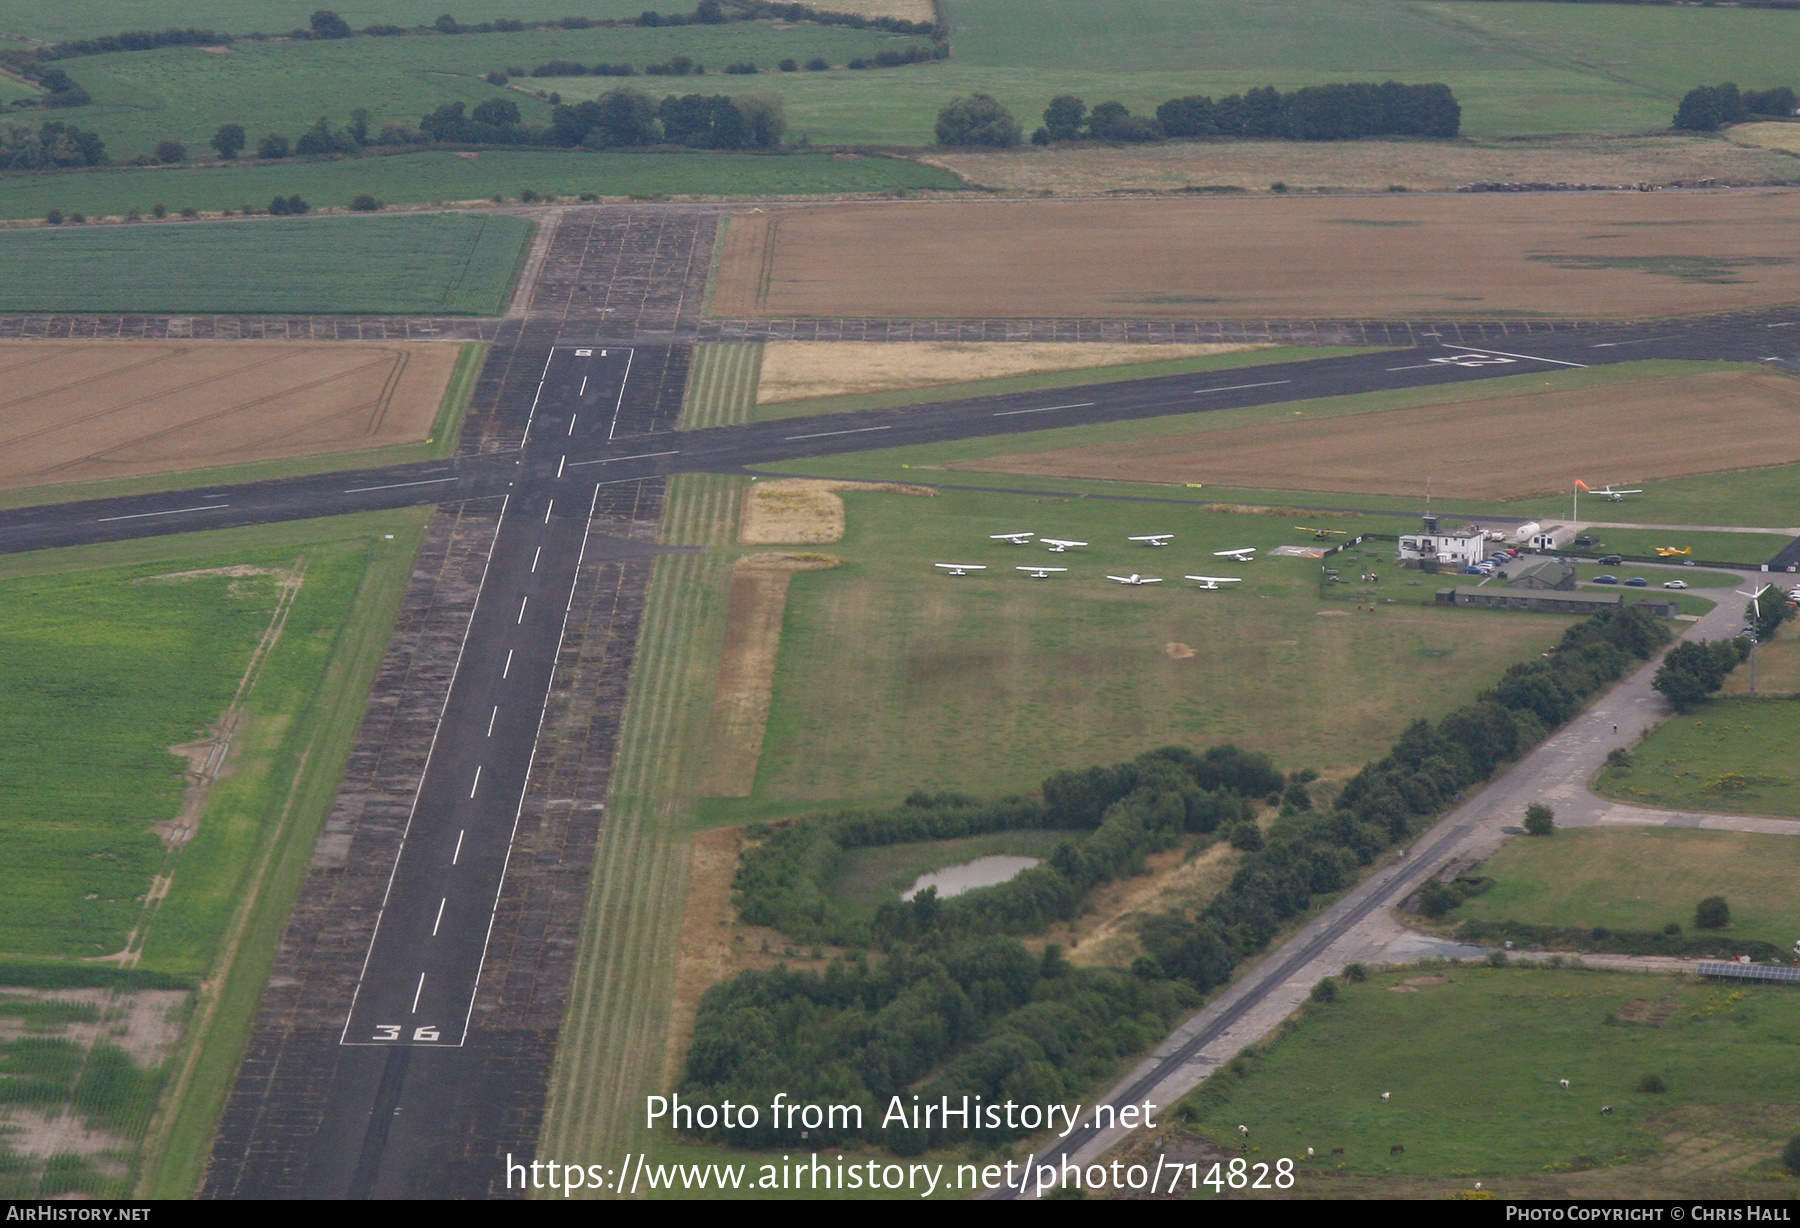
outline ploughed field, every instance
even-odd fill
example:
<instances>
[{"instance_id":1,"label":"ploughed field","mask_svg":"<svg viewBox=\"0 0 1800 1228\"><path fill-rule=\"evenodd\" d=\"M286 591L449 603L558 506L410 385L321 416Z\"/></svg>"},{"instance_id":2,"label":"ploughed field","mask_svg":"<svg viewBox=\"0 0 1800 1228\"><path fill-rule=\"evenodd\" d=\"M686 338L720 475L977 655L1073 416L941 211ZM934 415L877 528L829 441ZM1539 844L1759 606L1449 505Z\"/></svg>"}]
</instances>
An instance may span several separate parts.
<instances>
[{"instance_id":1,"label":"ploughed field","mask_svg":"<svg viewBox=\"0 0 1800 1228\"><path fill-rule=\"evenodd\" d=\"M458 346L429 343L95 342L8 342L0 351L4 414L0 421L0 489L131 476L371 448L423 439L431 428L461 350Z\"/></svg>"},{"instance_id":2,"label":"ploughed field","mask_svg":"<svg viewBox=\"0 0 1800 1228\"><path fill-rule=\"evenodd\" d=\"M1730 371L1331 417L1300 417L1289 421L970 460L951 467L1033 475L1371 494L1415 494L1430 473L1435 494L1484 500L1568 487L1573 476L1604 468L1604 480L1630 483L1800 461L1800 380L1761 371ZM1595 440L1606 440L1602 458L1595 451Z\"/></svg>"},{"instance_id":3,"label":"ploughed field","mask_svg":"<svg viewBox=\"0 0 1800 1228\"><path fill-rule=\"evenodd\" d=\"M1731 195L1589 194L1558 197L1466 196L1213 200L936 202L871 206L825 206L731 219L710 310L722 317L1091 317L1250 318L1642 317L1733 310L1800 299L1800 217L1793 194L1772 189Z\"/></svg>"}]
</instances>

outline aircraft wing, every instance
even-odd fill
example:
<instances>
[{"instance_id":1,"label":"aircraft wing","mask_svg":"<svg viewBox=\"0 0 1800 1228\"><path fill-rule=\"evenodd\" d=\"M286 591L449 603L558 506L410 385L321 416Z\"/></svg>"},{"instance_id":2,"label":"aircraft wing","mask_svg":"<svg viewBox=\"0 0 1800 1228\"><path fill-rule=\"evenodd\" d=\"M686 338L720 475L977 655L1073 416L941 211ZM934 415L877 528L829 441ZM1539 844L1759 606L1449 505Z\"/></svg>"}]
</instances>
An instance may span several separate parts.
<instances>
[{"instance_id":1,"label":"aircraft wing","mask_svg":"<svg viewBox=\"0 0 1800 1228\"><path fill-rule=\"evenodd\" d=\"M1215 584L1224 584L1241 582L1241 578L1229 577L1218 577L1195 575L1189 575L1184 577L1185 578L1199 582Z\"/></svg>"}]
</instances>

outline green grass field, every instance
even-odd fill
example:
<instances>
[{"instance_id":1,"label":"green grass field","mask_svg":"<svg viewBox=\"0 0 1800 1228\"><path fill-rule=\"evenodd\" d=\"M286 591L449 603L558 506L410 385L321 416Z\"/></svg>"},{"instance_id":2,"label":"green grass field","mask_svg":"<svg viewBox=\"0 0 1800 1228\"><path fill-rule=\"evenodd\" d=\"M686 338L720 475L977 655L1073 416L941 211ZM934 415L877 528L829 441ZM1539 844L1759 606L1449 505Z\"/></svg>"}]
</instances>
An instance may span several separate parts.
<instances>
[{"instance_id":1,"label":"green grass field","mask_svg":"<svg viewBox=\"0 0 1800 1228\"><path fill-rule=\"evenodd\" d=\"M1714 699L1684 715L1672 716L1656 727L1633 752L1632 767L1604 769L1597 781L1596 788L1605 795L1644 806L1800 817L1800 776L1793 772L1793 749L1800 737L1800 702L1727 696ZM1737 682L1747 678L1748 666L1740 666L1733 676ZM1795 635L1790 625L1782 636Z\"/></svg>"},{"instance_id":2,"label":"green grass field","mask_svg":"<svg viewBox=\"0 0 1800 1228\"><path fill-rule=\"evenodd\" d=\"M962 183L947 171L902 159L881 157L835 158L825 154L754 155L699 152L654 153L518 150L489 150L474 158L434 151L318 161L224 164L197 167L117 168L0 176L0 219L42 219L53 208L94 218L121 217L134 205L147 217L158 202L175 212L187 206L209 213L250 205L262 209L273 196L297 193L315 208L347 208L356 195L368 193L393 206L517 199L525 189L569 200L587 192L606 197L669 195L752 197L959 189Z\"/></svg>"},{"instance_id":3,"label":"green grass field","mask_svg":"<svg viewBox=\"0 0 1800 1228\"><path fill-rule=\"evenodd\" d=\"M1507 843L1480 871L1496 880L1492 886L1455 910L1453 919L1659 932L1671 921L1693 932L1693 907L1703 898L1722 894L1732 907L1732 927L1725 935L1787 947L1800 936L1800 899L1792 889L1800 869L1800 841L1786 835L1654 828L1565 828L1549 839L1516 839Z\"/></svg>"},{"instance_id":4,"label":"green grass field","mask_svg":"<svg viewBox=\"0 0 1800 1228\"><path fill-rule=\"evenodd\" d=\"M1253 1161L1318 1153L1300 1164L1308 1197L1334 1197L1334 1179L1344 1180L1343 1193L1378 1197L1387 1182L1482 1178L1501 1197L1522 1195L1548 1175L1616 1167L1619 1197L1717 1178L1777 1180L1773 1162L1792 1125L1800 1072L1791 1061L1794 991L1789 987L1728 986L1645 974L1466 966L1391 971L1343 988L1334 1005L1310 1010L1292 1033L1270 1044L1242 1078L1222 1070L1191 1095L1204 1134L1235 1148L1238 1123L1249 1127ZM1618 1011L1635 999L1670 1002L1678 1009L1662 1027L1611 1023ZM1696 1157L1679 1142L1712 1133L1730 1134ZM1409 977L1436 973L1450 983L1412 986L1417 992L1389 992ZM1666 1082L1662 1095L1636 1092L1639 1079L1654 1072Z\"/></svg>"},{"instance_id":5,"label":"green grass field","mask_svg":"<svg viewBox=\"0 0 1800 1228\"><path fill-rule=\"evenodd\" d=\"M768 93L780 59L822 57L834 65L927 41L917 37L823 26L756 22L670 27L254 43L238 42L227 55L186 46L68 60L65 69L91 93L94 103L80 112L80 125L100 134L114 160L151 151L160 140L180 140L194 156L210 153L207 143L221 123L242 123L253 142L271 130L295 138L322 114L341 125L353 108L368 108L373 131L390 122L416 126L422 116L446 102L505 98L516 102L527 123L548 123L551 105L527 94L485 83L484 74L556 60L631 64L640 71L682 53L709 67L704 78L642 77L630 82L659 98L666 93ZM619 79L579 77L566 96L575 97L601 82L617 87ZM764 71L754 76L725 75L722 70L733 62L754 62ZM529 79L525 86L561 91L564 83L556 79ZM843 70L841 77L879 75Z\"/></svg>"},{"instance_id":6,"label":"green grass field","mask_svg":"<svg viewBox=\"0 0 1800 1228\"><path fill-rule=\"evenodd\" d=\"M277 34L307 26L309 15L320 6L312 0L194 0L176 6L167 0L75 0L49 7L31 0L0 0L0 30L49 41L118 33L123 30L160 29L173 25L202 27L239 35L258 32ZM636 17L643 7L639 0L581 0L573 5L566 0L487 0L485 4L456 6L456 16L467 25L502 17L520 20L553 20L573 11L596 19ZM431 23L444 9L443 3L417 0L333 0L332 8L357 29L373 24L411 26Z\"/></svg>"},{"instance_id":7,"label":"green grass field","mask_svg":"<svg viewBox=\"0 0 1800 1228\"><path fill-rule=\"evenodd\" d=\"M13 230L0 233L0 301L11 311L51 312L346 313L497 314L503 310L534 226L528 221L504 215L435 214L361 219L302 218L160 226Z\"/></svg>"}]
</instances>

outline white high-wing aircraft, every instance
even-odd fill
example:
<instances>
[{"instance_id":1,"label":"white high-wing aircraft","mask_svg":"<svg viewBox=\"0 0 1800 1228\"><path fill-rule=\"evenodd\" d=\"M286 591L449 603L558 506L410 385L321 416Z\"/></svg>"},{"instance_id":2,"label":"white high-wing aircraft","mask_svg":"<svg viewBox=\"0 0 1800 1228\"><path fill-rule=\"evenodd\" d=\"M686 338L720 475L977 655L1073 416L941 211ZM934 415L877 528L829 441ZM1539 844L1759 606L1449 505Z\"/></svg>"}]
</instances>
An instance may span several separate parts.
<instances>
[{"instance_id":1,"label":"white high-wing aircraft","mask_svg":"<svg viewBox=\"0 0 1800 1228\"><path fill-rule=\"evenodd\" d=\"M1254 561L1253 557L1257 548L1251 547L1213 552L1213 557L1225 557L1242 564Z\"/></svg>"},{"instance_id":2,"label":"white high-wing aircraft","mask_svg":"<svg viewBox=\"0 0 1800 1228\"><path fill-rule=\"evenodd\" d=\"M1133 586L1158 583L1163 582L1161 578L1143 576L1137 573L1133 573L1127 576L1108 575L1106 578L1124 585L1129 585Z\"/></svg>"},{"instance_id":3,"label":"white high-wing aircraft","mask_svg":"<svg viewBox=\"0 0 1800 1228\"><path fill-rule=\"evenodd\" d=\"M990 540L1003 541L1007 543L1020 546L1028 545L1036 533L1028 532L1021 533L1006 533L990 535Z\"/></svg>"},{"instance_id":4,"label":"white high-wing aircraft","mask_svg":"<svg viewBox=\"0 0 1800 1228\"><path fill-rule=\"evenodd\" d=\"M1040 580L1047 579L1051 573L1067 572L1067 567L1046 567L1016 566L1017 570L1029 573L1029 578Z\"/></svg>"},{"instance_id":5,"label":"white high-wing aircraft","mask_svg":"<svg viewBox=\"0 0 1800 1228\"><path fill-rule=\"evenodd\" d=\"M936 563L935 567L947 570L951 576L963 576L972 571L986 570L986 565Z\"/></svg>"},{"instance_id":6,"label":"white high-wing aircraft","mask_svg":"<svg viewBox=\"0 0 1800 1228\"><path fill-rule=\"evenodd\" d=\"M1201 590L1215 591L1219 589L1221 585L1241 582L1241 578L1214 577L1197 575L1188 575L1183 577L1196 582Z\"/></svg>"},{"instance_id":7,"label":"white high-wing aircraft","mask_svg":"<svg viewBox=\"0 0 1800 1228\"><path fill-rule=\"evenodd\" d=\"M1588 493L1605 497L1610 501L1617 502L1622 500L1623 496L1631 494L1644 493L1642 489L1627 489L1615 490L1611 488L1609 483L1605 488L1595 489L1587 486L1585 482L1577 479L1577 486Z\"/></svg>"},{"instance_id":8,"label":"white high-wing aircraft","mask_svg":"<svg viewBox=\"0 0 1800 1228\"><path fill-rule=\"evenodd\" d=\"M1059 539L1045 537L1039 539L1052 552L1063 552L1072 547L1086 547L1088 542L1063 539Z\"/></svg>"},{"instance_id":9,"label":"white high-wing aircraft","mask_svg":"<svg viewBox=\"0 0 1800 1228\"><path fill-rule=\"evenodd\" d=\"M1151 535L1135 536L1127 537L1129 541L1143 543L1151 547L1159 547L1168 546L1174 534L1153 534Z\"/></svg>"}]
</instances>

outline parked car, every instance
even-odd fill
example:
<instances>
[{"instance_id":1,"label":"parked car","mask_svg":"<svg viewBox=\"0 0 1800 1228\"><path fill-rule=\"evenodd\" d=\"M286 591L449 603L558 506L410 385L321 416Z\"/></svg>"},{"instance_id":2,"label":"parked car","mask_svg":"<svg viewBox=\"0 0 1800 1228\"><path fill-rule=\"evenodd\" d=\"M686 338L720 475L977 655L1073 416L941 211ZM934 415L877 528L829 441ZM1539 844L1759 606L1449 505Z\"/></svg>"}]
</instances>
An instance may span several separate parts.
<instances>
[{"instance_id":1,"label":"parked car","mask_svg":"<svg viewBox=\"0 0 1800 1228\"><path fill-rule=\"evenodd\" d=\"M1662 585L1665 589L1682 590L1689 588L1688 584L1684 581L1677 579L1666 581Z\"/></svg>"},{"instance_id":2,"label":"parked car","mask_svg":"<svg viewBox=\"0 0 1800 1228\"><path fill-rule=\"evenodd\" d=\"M1616 585L1620 583L1619 579L1615 576L1607 574L1602 574L1593 578L1593 583L1598 584Z\"/></svg>"},{"instance_id":3,"label":"parked car","mask_svg":"<svg viewBox=\"0 0 1800 1228\"><path fill-rule=\"evenodd\" d=\"M1633 577L1624 581L1626 586L1637 587L1648 587L1648 581L1642 577Z\"/></svg>"},{"instance_id":4,"label":"parked car","mask_svg":"<svg viewBox=\"0 0 1800 1228\"><path fill-rule=\"evenodd\" d=\"M1473 575L1486 575L1479 566L1469 566L1464 568L1462 574Z\"/></svg>"}]
</instances>

